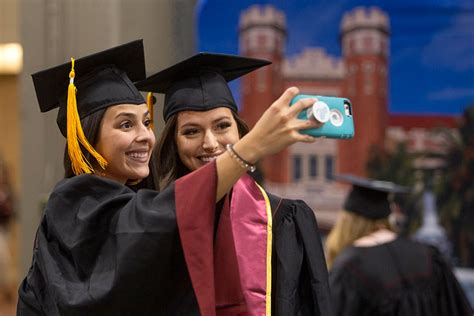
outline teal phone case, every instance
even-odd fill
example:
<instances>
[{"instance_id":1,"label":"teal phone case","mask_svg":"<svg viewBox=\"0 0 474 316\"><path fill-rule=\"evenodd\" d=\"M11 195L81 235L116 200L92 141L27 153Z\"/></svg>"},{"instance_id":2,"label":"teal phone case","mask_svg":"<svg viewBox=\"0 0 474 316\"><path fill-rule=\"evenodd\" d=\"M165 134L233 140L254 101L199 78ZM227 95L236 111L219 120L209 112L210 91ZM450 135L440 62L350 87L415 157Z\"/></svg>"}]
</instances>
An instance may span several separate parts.
<instances>
[{"instance_id":1,"label":"teal phone case","mask_svg":"<svg viewBox=\"0 0 474 316\"><path fill-rule=\"evenodd\" d=\"M301 134L306 134L317 137L323 137L339 139L346 139L353 138L355 133L352 113L353 109L349 99L343 98L314 95L298 95L291 100L290 105L292 105L301 99L308 98L314 98L327 104L330 111L330 119L320 127L312 129L301 130ZM297 116L301 119L308 119L307 113L306 109ZM342 116L342 123L338 121Z\"/></svg>"}]
</instances>

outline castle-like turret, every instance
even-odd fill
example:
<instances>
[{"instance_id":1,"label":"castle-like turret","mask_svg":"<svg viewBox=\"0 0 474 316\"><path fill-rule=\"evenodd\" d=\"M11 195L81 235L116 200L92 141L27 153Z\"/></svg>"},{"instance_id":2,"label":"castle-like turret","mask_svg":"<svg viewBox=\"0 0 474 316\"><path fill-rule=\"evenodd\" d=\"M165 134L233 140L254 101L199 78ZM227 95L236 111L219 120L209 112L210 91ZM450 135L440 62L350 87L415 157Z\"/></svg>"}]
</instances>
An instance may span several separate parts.
<instances>
[{"instance_id":1,"label":"castle-like turret","mask_svg":"<svg viewBox=\"0 0 474 316\"><path fill-rule=\"evenodd\" d=\"M389 36L390 27L387 15L377 7L366 8L359 7L345 14L341 23L341 42L344 62L346 69L346 75L343 86L343 96L347 97L352 101L355 125L355 139L339 142L338 172L365 175L366 165L371 148L375 145L383 148L385 132L388 122L388 74Z\"/></svg>"},{"instance_id":2,"label":"castle-like turret","mask_svg":"<svg viewBox=\"0 0 474 316\"><path fill-rule=\"evenodd\" d=\"M254 58L266 59L272 61L272 65L254 72L244 77L242 81L242 103L248 106L241 109L241 114L252 127L266 108L282 90L280 74L280 67L284 52L286 33L286 23L284 14L280 11L271 6L263 6L254 5L241 13L239 26L240 50L241 55Z\"/></svg>"},{"instance_id":3,"label":"castle-like turret","mask_svg":"<svg viewBox=\"0 0 474 316\"><path fill-rule=\"evenodd\" d=\"M261 6L255 5L241 13L239 29L240 47L240 53L245 56L266 59L272 61L272 65L263 68L253 72L242 79L241 87L242 95L242 103L244 106L241 110L241 115L251 128L261 115L274 100L282 93L284 88L281 73L281 66L284 55L284 51L286 38L286 24L285 15L280 11L271 6ZM288 172L288 153L285 149L284 151L274 156L266 158L262 163L263 171L267 180L274 182L287 182L289 177Z\"/></svg>"}]
</instances>

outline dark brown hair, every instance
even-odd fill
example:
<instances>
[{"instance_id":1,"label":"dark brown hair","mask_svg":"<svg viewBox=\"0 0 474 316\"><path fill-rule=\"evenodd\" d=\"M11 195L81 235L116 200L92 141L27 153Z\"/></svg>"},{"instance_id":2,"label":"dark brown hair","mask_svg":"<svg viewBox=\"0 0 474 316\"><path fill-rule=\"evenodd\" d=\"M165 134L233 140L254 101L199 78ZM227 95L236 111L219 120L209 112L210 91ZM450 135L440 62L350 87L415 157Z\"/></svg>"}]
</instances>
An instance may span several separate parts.
<instances>
[{"instance_id":1,"label":"dark brown hair","mask_svg":"<svg viewBox=\"0 0 474 316\"><path fill-rule=\"evenodd\" d=\"M156 160L155 165L156 183L159 184L160 189L163 189L173 181L189 173L190 171L182 162L179 156L177 145L175 139L177 131L176 129L178 112L170 117L166 123L161 135L157 143L156 150L156 155L151 158ZM240 138L241 138L250 131L247 125L238 115L238 114L232 111L233 116L236 122Z\"/></svg>"},{"instance_id":2,"label":"dark brown hair","mask_svg":"<svg viewBox=\"0 0 474 316\"><path fill-rule=\"evenodd\" d=\"M90 144L94 147L97 145L101 122L105 114L106 108L104 108L89 115L80 120L84 134ZM153 157L154 153L153 151L149 164L150 174L137 184L129 185L131 188L136 190L141 188L158 189L155 185L156 175L155 159ZM72 167L68 152L67 142L66 144L64 154L64 160L65 178L70 178L76 175L72 172ZM91 164L96 169L100 167L95 158L81 145L81 150L86 158Z\"/></svg>"}]
</instances>

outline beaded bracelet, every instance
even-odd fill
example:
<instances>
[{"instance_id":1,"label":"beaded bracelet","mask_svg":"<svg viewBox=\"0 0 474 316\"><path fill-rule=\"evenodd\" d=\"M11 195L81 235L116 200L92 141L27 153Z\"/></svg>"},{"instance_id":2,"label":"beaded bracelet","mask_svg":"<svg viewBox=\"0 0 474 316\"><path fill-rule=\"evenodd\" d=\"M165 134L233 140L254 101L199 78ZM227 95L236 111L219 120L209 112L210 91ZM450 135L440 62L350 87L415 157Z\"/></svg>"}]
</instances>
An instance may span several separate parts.
<instances>
[{"instance_id":1,"label":"beaded bracelet","mask_svg":"<svg viewBox=\"0 0 474 316\"><path fill-rule=\"evenodd\" d=\"M241 157L234 149L232 144L227 144L226 147L226 149L229 153L231 157L241 165L241 167L251 172L253 172L256 170L256 166L248 162Z\"/></svg>"}]
</instances>

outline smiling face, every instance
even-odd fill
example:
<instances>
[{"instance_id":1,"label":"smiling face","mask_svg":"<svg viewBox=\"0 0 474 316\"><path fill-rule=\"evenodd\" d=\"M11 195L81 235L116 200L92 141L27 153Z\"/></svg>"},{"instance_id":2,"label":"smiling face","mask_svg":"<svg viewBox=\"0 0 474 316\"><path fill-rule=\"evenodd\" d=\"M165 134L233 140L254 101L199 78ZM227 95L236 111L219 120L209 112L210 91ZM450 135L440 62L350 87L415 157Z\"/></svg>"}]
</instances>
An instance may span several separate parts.
<instances>
[{"instance_id":1,"label":"smiling face","mask_svg":"<svg viewBox=\"0 0 474 316\"><path fill-rule=\"evenodd\" d=\"M146 104L139 105L129 104L121 104L108 107L101 122L98 140L95 148L109 163L104 173L106 177L125 183L129 180L143 179L149 175L149 161L155 142L155 137L151 127L151 118Z\"/></svg>"},{"instance_id":2,"label":"smiling face","mask_svg":"<svg viewBox=\"0 0 474 316\"><path fill-rule=\"evenodd\" d=\"M237 125L231 110L225 107L221 107L206 111L185 111L178 113L176 128L176 142L180 159L187 168L192 171L197 169L209 162L214 160L221 154L225 152L225 147L228 143L233 144L239 140L239 133Z\"/></svg>"}]
</instances>

